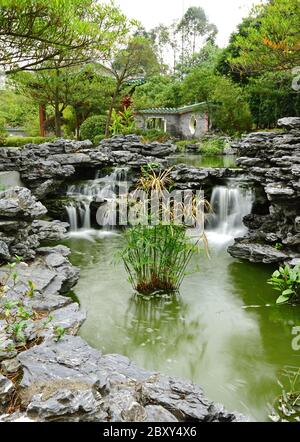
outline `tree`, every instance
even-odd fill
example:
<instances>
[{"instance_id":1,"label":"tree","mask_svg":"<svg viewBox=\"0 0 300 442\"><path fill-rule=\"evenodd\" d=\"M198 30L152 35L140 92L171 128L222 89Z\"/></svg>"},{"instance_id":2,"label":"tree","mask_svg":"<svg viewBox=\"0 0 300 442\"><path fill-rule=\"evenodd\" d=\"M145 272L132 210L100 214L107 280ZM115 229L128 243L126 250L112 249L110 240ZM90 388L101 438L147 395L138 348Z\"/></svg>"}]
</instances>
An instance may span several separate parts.
<instances>
[{"instance_id":1,"label":"tree","mask_svg":"<svg viewBox=\"0 0 300 442\"><path fill-rule=\"evenodd\" d=\"M79 136L79 128L82 122L92 113L104 113L108 109L109 101L109 91L113 92L114 83L112 79L105 78L97 69L95 65L88 65L81 68L71 68L59 69L59 66L55 69L36 72L35 73L23 72L16 74L13 78L16 85L19 91L32 99L37 105L48 106L53 110L54 117L55 133L59 138L62 134L61 130L63 121L63 114L68 106L72 106L75 115L76 129L77 136Z\"/></svg>"},{"instance_id":2,"label":"tree","mask_svg":"<svg viewBox=\"0 0 300 442\"><path fill-rule=\"evenodd\" d=\"M213 122L214 126L226 133L232 135L239 134L251 130L252 124L252 118L250 109L243 91L239 86L235 84L229 79L225 77L218 77L218 81L216 83L215 88L211 96L212 100L216 105L212 115L213 115Z\"/></svg>"},{"instance_id":3,"label":"tree","mask_svg":"<svg viewBox=\"0 0 300 442\"><path fill-rule=\"evenodd\" d=\"M182 52L181 63L184 63L185 55L186 54L189 56L195 54L197 41L200 38L207 37L207 39L214 39L218 31L217 30L216 26L210 23L209 22L205 12L202 7L190 7L184 15L178 25L178 30L182 35ZM191 54L189 48L192 48Z\"/></svg>"},{"instance_id":4,"label":"tree","mask_svg":"<svg viewBox=\"0 0 300 442\"><path fill-rule=\"evenodd\" d=\"M8 87L4 90L0 90L0 100L1 104L0 113L0 118L4 119L8 127L24 127L28 120L28 115L32 114L37 116L37 112L36 107L34 103L30 98L18 93L14 90L13 86L8 83Z\"/></svg>"},{"instance_id":5,"label":"tree","mask_svg":"<svg viewBox=\"0 0 300 442\"><path fill-rule=\"evenodd\" d=\"M98 56L104 56L115 42L117 38L127 33L127 27L128 23L125 16L113 5L106 5L100 4L95 0L0 0L0 67L4 68L7 73L13 73L19 70L43 70L51 68L49 61L59 59L64 61L63 67L68 67L75 64L81 64L91 59L97 52Z\"/></svg>"},{"instance_id":6,"label":"tree","mask_svg":"<svg viewBox=\"0 0 300 442\"><path fill-rule=\"evenodd\" d=\"M231 56L229 60L233 68L248 73L260 73L275 70L289 70L300 64L300 35L299 31L300 15L299 0L272 0L265 4L261 4L253 9L248 28L245 32L237 35L234 42L234 46L237 51L237 56Z\"/></svg>"},{"instance_id":7,"label":"tree","mask_svg":"<svg viewBox=\"0 0 300 442\"><path fill-rule=\"evenodd\" d=\"M229 78L215 74L211 67L207 66L199 66L190 72L183 82L182 87L182 95L184 102L192 104L198 102L206 102L207 109L214 127L219 129L228 134L242 133L244 131L251 129L251 113L244 93L242 88L232 82Z\"/></svg>"},{"instance_id":8,"label":"tree","mask_svg":"<svg viewBox=\"0 0 300 442\"><path fill-rule=\"evenodd\" d=\"M254 122L257 128L271 128L276 127L278 119L290 116L296 116L300 115L300 94L293 90L291 86L293 78L293 74L289 72L274 71L276 72L269 72L257 77L250 77L247 84L244 89L248 97L248 100Z\"/></svg>"},{"instance_id":9,"label":"tree","mask_svg":"<svg viewBox=\"0 0 300 442\"><path fill-rule=\"evenodd\" d=\"M144 85L138 87L135 92L133 96L134 106L135 109L143 109L159 107L179 107L182 103L182 99L181 82L176 80L171 76L161 75L150 77Z\"/></svg>"},{"instance_id":10,"label":"tree","mask_svg":"<svg viewBox=\"0 0 300 442\"><path fill-rule=\"evenodd\" d=\"M105 115L108 111L115 86L115 81L112 77L104 76L98 65L88 65L83 67L79 70L73 71L72 78L73 87L69 89L68 98L68 104L73 109L75 124L73 129L79 139L81 125L86 119L92 115Z\"/></svg>"},{"instance_id":11,"label":"tree","mask_svg":"<svg viewBox=\"0 0 300 442\"><path fill-rule=\"evenodd\" d=\"M167 26L163 24L159 24L158 26L151 30L149 34L155 45L155 49L160 65L160 73L163 74L166 72L165 53L166 50L171 47L171 37L170 30Z\"/></svg>"},{"instance_id":12,"label":"tree","mask_svg":"<svg viewBox=\"0 0 300 442\"><path fill-rule=\"evenodd\" d=\"M117 104L117 100L123 86L130 80L140 77L146 78L149 76L159 73L160 69L158 61L150 40L144 37L136 36L130 39L125 47L111 50L110 58L107 63L103 64L103 68L108 74L114 78L116 83L109 110L106 128L106 134L108 136L112 113Z\"/></svg>"}]
</instances>

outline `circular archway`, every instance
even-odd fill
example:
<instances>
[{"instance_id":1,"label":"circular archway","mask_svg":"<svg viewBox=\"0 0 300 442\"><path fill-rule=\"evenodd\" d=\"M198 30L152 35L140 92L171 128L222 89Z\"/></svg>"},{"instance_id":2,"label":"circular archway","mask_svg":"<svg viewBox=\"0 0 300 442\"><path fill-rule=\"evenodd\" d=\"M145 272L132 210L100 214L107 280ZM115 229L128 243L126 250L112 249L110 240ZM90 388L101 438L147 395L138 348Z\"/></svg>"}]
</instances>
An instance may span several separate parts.
<instances>
[{"instance_id":1,"label":"circular archway","mask_svg":"<svg viewBox=\"0 0 300 442\"><path fill-rule=\"evenodd\" d=\"M189 128L191 135L195 135L197 126L197 121L195 117L196 116L192 116L189 123Z\"/></svg>"}]
</instances>

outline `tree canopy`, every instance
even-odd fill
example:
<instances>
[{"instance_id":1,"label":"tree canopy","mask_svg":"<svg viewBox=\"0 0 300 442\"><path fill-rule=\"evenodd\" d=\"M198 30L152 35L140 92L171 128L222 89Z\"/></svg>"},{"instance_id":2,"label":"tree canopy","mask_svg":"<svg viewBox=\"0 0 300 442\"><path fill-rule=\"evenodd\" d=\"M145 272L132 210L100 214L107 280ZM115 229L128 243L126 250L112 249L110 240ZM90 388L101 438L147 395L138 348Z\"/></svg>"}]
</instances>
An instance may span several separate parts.
<instances>
[{"instance_id":1,"label":"tree canopy","mask_svg":"<svg viewBox=\"0 0 300 442\"><path fill-rule=\"evenodd\" d=\"M0 67L9 73L19 70L37 70L46 69L50 66L44 63L60 58L64 60L64 67L89 61L94 57L100 58L105 56L117 39L128 32L128 22L119 9L112 4L102 4L94 0L0 0Z\"/></svg>"},{"instance_id":2,"label":"tree canopy","mask_svg":"<svg viewBox=\"0 0 300 442\"><path fill-rule=\"evenodd\" d=\"M250 73L258 73L275 70L288 70L300 64L300 31L299 27L300 19L300 5L299 0L273 0L262 4L254 8L249 20L240 33L236 35L233 43L236 53L231 56L229 60L232 66L236 69Z\"/></svg>"}]
</instances>

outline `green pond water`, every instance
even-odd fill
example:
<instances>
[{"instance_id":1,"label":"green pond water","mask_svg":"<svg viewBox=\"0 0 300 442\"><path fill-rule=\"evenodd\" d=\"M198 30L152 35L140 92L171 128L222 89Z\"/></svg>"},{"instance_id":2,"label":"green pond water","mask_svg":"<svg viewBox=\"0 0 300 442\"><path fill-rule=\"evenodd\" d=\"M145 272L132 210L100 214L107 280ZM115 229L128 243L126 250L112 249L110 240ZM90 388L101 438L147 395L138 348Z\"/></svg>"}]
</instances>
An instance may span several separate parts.
<instances>
[{"instance_id":1,"label":"green pond water","mask_svg":"<svg viewBox=\"0 0 300 442\"><path fill-rule=\"evenodd\" d=\"M231 155L207 156L202 156L199 154L182 153L184 154L178 154L173 156L168 159L170 165L184 164L196 167L211 168L209 167L216 168L237 168L236 161L236 156Z\"/></svg>"},{"instance_id":2,"label":"green pond water","mask_svg":"<svg viewBox=\"0 0 300 442\"><path fill-rule=\"evenodd\" d=\"M122 233L94 231L84 233L76 232L65 242L72 250L71 261L81 268L81 278L75 290L82 306L88 313L88 318L81 330L82 337L94 347L105 353L119 353L127 356L144 368L189 379L202 386L209 398L223 404L231 411L239 411L259 421L268 420L269 407L280 392L277 380L280 370L286 365L299 366L300 353L292 350L292 327L300 324L300 307L275 306L276 293L265 283L272 271L271 267L257 265L232 259L225 251L229 243L209 235L211 255L210 261L204 254L194 258L191 269L200 268L186 277L178 297L153 298L149 299L135 296L128 281L122 263L113 263L115 255L123 244Z\"/></svg>"}]
</instances>

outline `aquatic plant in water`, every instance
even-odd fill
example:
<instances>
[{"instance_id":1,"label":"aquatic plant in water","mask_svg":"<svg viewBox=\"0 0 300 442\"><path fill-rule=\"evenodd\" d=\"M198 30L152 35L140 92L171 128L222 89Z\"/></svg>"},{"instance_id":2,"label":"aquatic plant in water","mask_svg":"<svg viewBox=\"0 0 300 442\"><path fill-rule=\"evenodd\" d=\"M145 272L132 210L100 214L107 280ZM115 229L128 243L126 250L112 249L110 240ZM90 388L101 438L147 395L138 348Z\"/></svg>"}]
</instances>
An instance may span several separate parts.
<instances>
[{"instance_id":1,"label":"aquatic plant in water","mask_svg":"<svg viewBox=\"0 0 300 442\"><path fill-rule=\"evenodd\" d=\"M291 267L287 264L285 267L281 266L278 270L275 271L270 279L269 278L268 284L272 285L275 290L281 293L277 300L277 304L281 304L289 302L300 302L300 266Z\"/></svg>"},{"instance_id":2,"label":"aquatic plant in water","mask_svg":"<svg viewBox=\"0 0 300 442\"><path fill-rule=\"evenodd\" d=\"M281 376L282 380L283 381L279 380L279 384L282 389L282 393L276 400L274 404L273 411L270 417L271 420L277 422L284 422L288 421L295 422L300 422L300 368L287 366L282 371Z\"/></svg>"},{"instance_id":3,"label":"aquatic plant in water","mask_svg":"<svg viewBox=\"0 0 300 442\"><path fill-rule=\"evenodd\" d=\"M121 254L126 270L129 275L129 279L135 290L143 294L149 294L157 292L169 292L178 290L183 280L187 266L193 254L197 252L197 246L190 241L186 235L186 230L184 226L158 224L154 226L148 226L140 225L129 228L125 234L126 244Z\"/></svg>"},{"instance_id":4,"label":"aquatic plant in water","mask_svg":"<svg viewBox=\"0 0 300 442\"><path fill-rule=\"evenodd\" d=\"M206 239L203 234L194 244L187 235L185 225L176 223L176 203L170 207L161 206L160 211L161 220L156 220L155 225L141 224L130 227L125 234L125 245L120 254L133 287L137 292L147 295L160 292L167 293L178 291L185 276L187 267L193 255L198 251L200 239ZM149 203L151 199L151 192L161 195L172 187L171 170L162 171L155 165L150 165L142 168L142 175L137 185L137 189L141 189L148 193ZM205 207L207 203L204 199L200 201L193 199L192 204L192 210L199 208L199 204ZM163 223L163 214L168 214L169 223ZM146 213L146 217L151 221L151 215Z\"/></svg>"}]
</instances>

